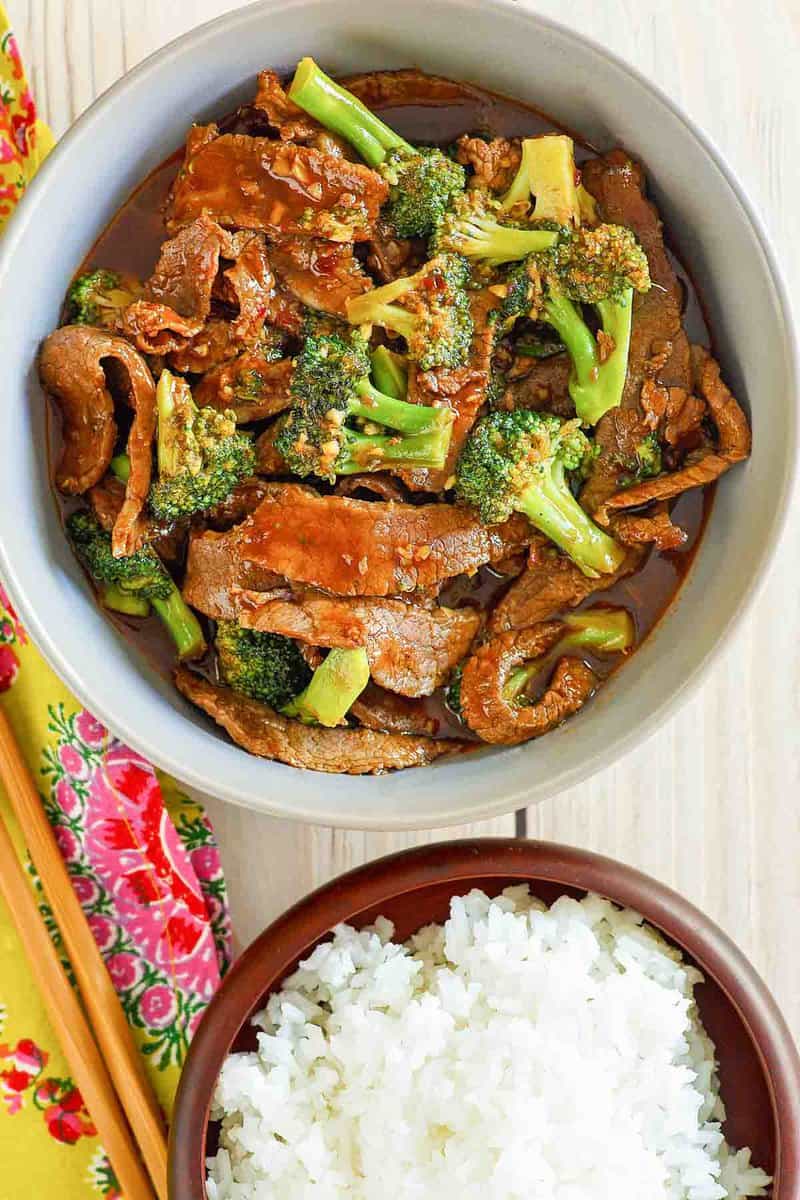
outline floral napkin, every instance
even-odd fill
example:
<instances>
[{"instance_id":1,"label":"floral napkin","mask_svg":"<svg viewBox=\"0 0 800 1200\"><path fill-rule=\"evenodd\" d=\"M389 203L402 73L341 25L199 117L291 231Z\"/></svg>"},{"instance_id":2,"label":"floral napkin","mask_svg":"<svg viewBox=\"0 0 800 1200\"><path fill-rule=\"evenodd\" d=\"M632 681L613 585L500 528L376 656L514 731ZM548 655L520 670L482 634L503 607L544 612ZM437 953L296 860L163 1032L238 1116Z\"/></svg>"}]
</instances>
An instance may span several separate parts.
<instances>
[{"instance_id":1,"label":"floral napkin","mask_svg":"<svg viewBox=\"0 0 800 1200\"><path fill-rule=\"evenodd\" d=\"M231 959L231 936L224 881L212 830L200 806L181 793L177 784L119 741L69 693L30 643L0 579L0 699L37 783L76 891L121 1000L163 1111L169 1116L188 1042ZM61 1200L117 1200L119 1187L81 1096L72 1079L32 979L11 916L0 899L0 1200L47 1200L57 1192ZM52 144L52 134L38 119L13 34L0 5L0 225L8 217ZM43 916L70 972L56 925L1 786L0 811L27 870Z\"/></svg>"}]
</instances>

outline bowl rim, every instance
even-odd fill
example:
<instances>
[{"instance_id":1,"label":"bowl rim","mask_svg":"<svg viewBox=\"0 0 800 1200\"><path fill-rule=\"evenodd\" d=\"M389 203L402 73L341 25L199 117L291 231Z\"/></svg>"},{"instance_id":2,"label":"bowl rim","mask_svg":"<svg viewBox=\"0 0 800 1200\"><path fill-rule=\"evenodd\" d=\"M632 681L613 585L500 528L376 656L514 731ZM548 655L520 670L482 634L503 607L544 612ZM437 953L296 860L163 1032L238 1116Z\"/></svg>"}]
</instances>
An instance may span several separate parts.
<instances>
[{"instance_id":1,"label":"bowl rim","mask_svg":"<svg viewBox=\"0 0 800 1200\"><path fill-rule=\"evenodd\" d=\"M276 817L343 828L394 830L434 828L503 815L532 802L531 787L487 791L481 801L459 801L457 793L407 817L399 807L392 812L348 812L338 794L327 809L295 798L283 804L280 787L266 792L256 780L252 785L228 784L222 775L210 782L203 769L202 747L192 756L157 741L153 732L142 727L135 712L108 712L103 702L95 703L96 690L91 678L84 676L79 659L52 637L0 536L0 571L31 637L52 668L89 710L96 713L119 739L182 782L220 799ZM695 694L749 612L764 587L785 533L792 496L800 494L800 465L797 454L787 453L774 517L765 537L757 569L742 586L737 609L717 631L715 638L680 683L601 753L564 767L549 785L548 796L554 796L604 771L653 734ZM142 80L163 69L176 53L192 50L224 29L313 4L315 0L259 0L197 26L155 51L108 87L69 128L42 166L9 223L0 246L0 295L5 288L18 243L36 215L37 202L78 139L86 134L108 104L121 98ZM800 340L793 324L790 297L767 229L748 193L713 139L658 85L651 81L637 68L587 34L540 13L520 9L515 0L488 0L492 7L589 48L658 99L695 139L727 182L755 236L781 313L786 352L787 395L795 398L800 390ZM795 403L786 404L786 444L789 450L800 442L800 429ZM465 13L486 7L486 0L435 0L438 5ZM191 721L182 722L193 742L197 734L189 731ZM325 775L321 776L318 795L324 794ZM680 594L661 619L666 621Z\"/></svg>"},{"instance_id":2,"label":"bowl rim","mask_svg":"<svg viewBox=\"0 0 800 1200\"><path fill-rule=\"evenodd\" d=\"M634 909L695 961L702 972L719 986L743 1022L761 1062L769 1092L776 1135L774 1200L800 1200L800 1055L776 1001L749 960L721 928L690 901L660 881L622 862L578 847L530 839L484 838L455 840L406 849L362 865L324 884L279 916L247 948L228 973L196 1030L181 1076L170 1130L168 1174L171 1200L206 1200L204 1155L213 1084L234 1039L268 989L263 978L278 979L298 957L306 954L339 923L348 921L396 897L436 883L452 883L469 889L470 880L491 878L535 880L597 893L617 904Z\"/></svg>"}]
</instances>

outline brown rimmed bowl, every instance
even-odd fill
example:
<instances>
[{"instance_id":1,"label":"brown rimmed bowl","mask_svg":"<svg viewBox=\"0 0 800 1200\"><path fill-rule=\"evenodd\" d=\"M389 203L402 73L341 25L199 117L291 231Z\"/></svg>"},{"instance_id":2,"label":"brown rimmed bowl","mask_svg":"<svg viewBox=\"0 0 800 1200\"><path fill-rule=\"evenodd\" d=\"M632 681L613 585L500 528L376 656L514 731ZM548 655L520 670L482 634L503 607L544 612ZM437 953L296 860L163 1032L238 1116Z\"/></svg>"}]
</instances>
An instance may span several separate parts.
<instances>
[{"instance_id":1,"label":"brown rimmed bowl","mask_svg":"<svg viewBox=\"0 0 800 1200\"><path fill-rule=\"evenodd\" d=\"M774 1176L773 1200L800 1200L800 1057L775 1002L750 963L723 932L687 900L646 875L613 860L575 848L526 840L483 839L426 846L385 857L333 880L290 909L255 940L231 970L199 1026L181 1078L170 1137L170 1200L206 1200L204 1158L216 1148L216 1127L208 1120L212 1094L223 1060L231 1050L255 1049L256 1039L250 1019L305 956L341 922L363 927L382 914L395 922L396 938L403 940L422 926L446 919L450 898L478 887L495 896L510 884L529 883L532 893L550 904L563 893L579 896L592 891L637 910L703 972L706 981L696 991L701 1017L718 1050L723 1098L729 1115L724 1129L731 1144L752 1147L754 1162Z\"/></svg>"}]
</instances>

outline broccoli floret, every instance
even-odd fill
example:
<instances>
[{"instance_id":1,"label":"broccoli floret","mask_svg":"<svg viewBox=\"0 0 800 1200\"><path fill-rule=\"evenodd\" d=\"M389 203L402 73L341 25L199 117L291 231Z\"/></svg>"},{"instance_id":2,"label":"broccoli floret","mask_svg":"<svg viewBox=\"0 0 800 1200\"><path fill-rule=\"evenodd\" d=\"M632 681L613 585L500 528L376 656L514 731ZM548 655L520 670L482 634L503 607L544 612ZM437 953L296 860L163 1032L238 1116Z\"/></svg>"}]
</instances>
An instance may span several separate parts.
<instances>
[{"instance_id":1,"label":"broccoli floret","mask_svg":"<svg viewBox=\"0 0 800 1200\"><path fill-rule=\"evenodd\" d=\"M112 552L111 537L101 526L92 513L80 511L70 515L65 528L78 556L94 580L103 588L110 587L124 594L152 604L171 636L181 659L198 657L205 652L206 646L199 622L186 604L173 580L153 550L148 545L128 557L115 557ZM105 592L105 599L108 604L109 592ZM115 593L110 593L112 601Z\"/></svg>"},{"instance_id":2,"label":"broccoli floret","mask_svg":"<svg viewBox=\"0 0 800 1200\"><path fill-rule=\"evenodd\" d=\"M372 379L377 389L386 395L398 399L405 399L408 391L408 365L406 357L389 349L382 344L372 351L371 356Z\"/></svg>"},{"instance_id":3,"label":"broccoli floret","mask_svg":"<svg viewBox=\"0 0 800 1200\"><path fill-rule=\"evenodd\" d=\"M457 194L463 191L466 181L464 168L436 148L414 148L383 122L353 95L329 78L311 58L304 58L298 65L289 93L290 99L329 130L345 138L371 167L378 169L390 186L389 200L383 212L400 237L427 236Z\"/></svg>"},{"instance_id":4,"label":"broccoli floret","mask_svg":"<svg viewBox=\"0 0 800 1200\"><path fill-rule=\"evenodd\" d=\"M347 316L350 323L356 325L374 324L398 334L406 340L409 357L425 371L437 367L455 368L464 364L468 356L473 330L473 324L466 285L469 279L469 269L465 259L456 255L442 254L433 258L416 273L364 293L347 301Z\"/></svg>"},{"instance_id":5,"label":"broccoli floret","mask_svg":"<svg viewBox=\"0 0 800 1200\"><path fill-rule=\"evenodd\" d=\"M132 277L103 269L99 269L79 276L71 285L67 295L66 322L76 324L84 324L113 329L121 312L142 294L141 284Z\"/></svg>"},{"instance_id":6,"label":"broccoli floret","mask_svg":"<svg viewBox=\"0 0 800 1200\"><path fill-rule=\"evenodd\" d=\"M660 444L655 434L651 433L644 438L638 445L632 458L624 461L623 465L627 473L622 477L621 482L623 486L629 486L659 475L662 469L662 453Z\"/></svg>"},{"instance_id":7,"label":"broccoli floret","mask_svg":"<svg viewBox=\"0 0 800 1200\"><path fill-rule=\"evenodd\" d=\"M283 708L283 712L308 724L318 724L328 727L333 727L343 724L347 712L369 682L370 670L366 650L362 647L351 649L332 649L314 673L308 686Z\"/></svg>"},{"instance_id":8,"label":"broccoli floret","mask_svg":"<svg viewBox=\"0 0 800 1200\"><path fill-rule=\"evenodd\" d=\"M296 642L277 634L246 629L240 626L235 621L225 620L218 622L215 640L220 672L223 679L231 688L250 697L264 702L279 710L305 688L313 675Z\"/></svg>"},{"instance_id":9,"label":"broccoli floret","mask_svg":"<svg viewBox=\"0 0 800 1200\"><path fill-rule=\"evenodd\" d=\"M151 487L148 504L153 515L160 520L173 521L205 510L225 501L239 482L254 471L255 456L252 440L248 435L237 432L235 413L211 408L197 409L187 382L165 369L159 379L156 396L158 419L157 448L158 479Z\"/></svg>"},{"instance_id":10,"label":"broccoli floret","mask_svg":"<svg viewBox=\"0 0 800 1200\"><path fill-rule=\"evenodd\" d=\"M571 299L581 303L596 304L606 300L623 300L631 289L642 292L648 291L651 285L647 258L632 231L626 227L612 224L600 224L593 228L581 227L560 238L554 248L549 260L549 270L557 279L561 287Z\"/></svg>"},{"instance_id":11,"label":"broccoli floret","mask_svg":"<svg viewBox=\"0 0 800 1200\"><path fill-rule=\"evenodd\" d=\"M624 653L632 647L635 641L635 627L632 617L625 609L597 608L567 615L561 619L568 629L546 655L523 665L510 675L503 689L504 698L511 703L518 702L531 681L551 661L576 650L586 650L596 654Z\"/></svg>"},{"instance_id":12,"label":"broccoli floret","mask_svg":"<svg viewBox=\"0 0 800 1200\"><path fill-rule=\"evenodd\" d=\"M275 444L292 472L301 476L312 473L332 481L336 476L390 467L420 466L440 469L444 464L449 446L453 419L452 410L408 403L378 391L369 380L370 360L367 343L358 331L352 331L346 338L337 334L307 338L296 360L291 385L293 405L283 422Z\"/></svg>"},{"instance_id":13,"label":"broccoli floret","mask_svg":"<svg viewBox=\"0 0 800 1200\"><path fill-rule=\"evenodd\" d=\"M558 235L554 230L525 227L519 224L502 224L499 218L502 214L501 206L489 193L481 189L473 189L458 198L437 225L430 249L435 253L448 252L462 255L468 259L480 261L490 266L496 266L526 258L530 254L547 249L556 242Z\"/></svg>"},{"instance_id":14,"label":"broccoli floret","mask_svg":"<svg viewBox=\"0 0 800 1200\"><path fill-rule=\"evenodd\" d=\"M498 306L489 313L489 320L495 325L497 339L509 332L517 320L531 316L535 317L541 307L543 296L542 280L535 255L531 255L508 270L503 281L492 286L491 291L500 298Z\"/></svg>"},{"instance_id":15,"label":"broccoli floret","mask_svg":"<svg viewBox=\"0 0 800 1200\"><path fill-rule=\"evenodd\" d=\"M593 522L576 501L569 486L567 472L582 471L593 454L592 446L575 421L565 422L551 414L520 410L513 412L494 412L482 418L472 431L458 462L456 487L458 498L476 508L485 524L504 522L515 510L524 513L536 527L564 551L589 578L614 572L625 558L625 551Z\"/></svg>"},{"instance_id":16,"label":"broccoli floret","mask_svg":"<svg viewBox=\"0 0 800 1200\"><path fill-rule=\"evenodd\" d=\"M500 202L503 211L527 211L534 201L532 216L535 220L553 222L558 226L568 228L579 224L581 219L581 205L579 196L578 173L575 166L573 140L565 135L550 134L523 140L520 165L510 187Z\"/></svg>"}]
</instances>

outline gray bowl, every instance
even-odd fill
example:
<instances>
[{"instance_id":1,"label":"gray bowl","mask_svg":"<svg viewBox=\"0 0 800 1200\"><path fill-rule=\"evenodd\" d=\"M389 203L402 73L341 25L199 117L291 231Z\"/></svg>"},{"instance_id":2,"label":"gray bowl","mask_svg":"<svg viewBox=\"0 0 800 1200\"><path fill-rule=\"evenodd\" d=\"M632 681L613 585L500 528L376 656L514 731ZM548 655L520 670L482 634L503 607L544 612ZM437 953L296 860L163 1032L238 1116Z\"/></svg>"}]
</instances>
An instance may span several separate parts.
<instances>
[{"instance_id":1,"label":"gray bowl","mask_svg":"<svg viewBox=\"0 0 800 1200\"><path fill-rule=\"evenodd\" d=\"M158 52L112 87L72 128L40 172L4 238L0 260L0 325L5 356L6 393L0 408L0 570L38 647L81 700L121 738L185 782L223 798L281 816L346 827L418 828L473 821L530 804L585 779L646 738L693 691L752 600L774 553L793 486L798 437L795 404L797 351L786 294L761 222L718 151L677 107L638 73L592 42L506 0L407 0L397 8L355 0L266 0L201 27ZM726 378L751 408L755 446L751 460L722 480L701 550L677 603L640 650L581 716L539 742L509 750L484 752L379 779L323 776L252 758L226 741L120 638L99 611L61 533L48 480L43 398L33 369L39 342L54 327L69 278L97 235L142 177L180 144L191 121L219 116L251 93L256 72L265 65L288 68L309 52L336 73L416 65L479 84L547 110L603 148L620 143L642 158L680 254L691 264L708 308ZM751 313L761 314L755 337Z\"/></svg>"}]
</instances>

